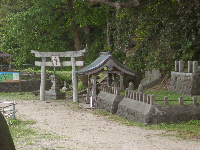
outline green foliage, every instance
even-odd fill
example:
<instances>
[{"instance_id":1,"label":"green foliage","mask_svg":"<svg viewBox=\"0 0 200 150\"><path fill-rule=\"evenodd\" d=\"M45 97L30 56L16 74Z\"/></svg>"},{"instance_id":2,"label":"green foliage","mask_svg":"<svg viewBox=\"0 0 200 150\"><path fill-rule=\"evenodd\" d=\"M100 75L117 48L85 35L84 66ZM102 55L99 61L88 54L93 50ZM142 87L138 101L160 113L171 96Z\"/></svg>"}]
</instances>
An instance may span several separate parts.
<instances>
[{"instance_id":1,"label":"green foliage","mask_svg":"<svg viewBox=\"0 0 200 150\"><path fill-rule=\"evenodd\" d=\"M27 8L21 10L16 13L12 13L5 18L0 32L2 33L0 50L8 53L13 54L13 65L18 66L25 62L28 63L33 63L35 59L34 55L30 53L31 50L44 51L67 51L74 50L74 43L73 34L71 28L71 21L70 16L71 12L68 11L66 2L62 0L57 0L53 1L49 0L42 0L40 1L23 1L22 5ZM81 1L74 1L74 7L76 11L73 19L79 23L80 34L82 42L85 46L85 41L86 39L83 30L83 26L91 25L94 29L99 26L106 23L105 17L106 15L105 6L101 5L100 7L94 8L89 4L85 2ZM98 39L99 34L94 34L96 38L92 39ZM15 4L16 8L20 4ZM90 47L93 48L93 46Z\"/></svg>"},{"instance_id":2,"label":"green foliage","mask_svg":"<svg viewBox=\"0 0 200 150\"><path fill-rule=\"evenodd\" d=\"M86 66L97 58L100 52L111 50L115 58L128 67L138 72L138 76L142 77L146 70L150 70L154 68L158 68L164 74L168 73L174 66L174 60L181 60L186 61L199 59L200 41L200 26L199 15L200 3L198 0L190 1L161 0L147 1L142 1L138 7L130 9L116 9L100 3L91 3L80 0L73 1L74 13L68 10L67 2L63 0L45 0L35 1L19 0L7 1L5 0L0 2L0 32L1 34L0 39L1 43L0 50L13 55L13 64L18 67L23 63L32 63L36 60L40 60L30 53L31 50L44 51L65 51L74 50L74 39L71 27L71 18L77 23L82 45L88 44L89 50L85 55ZM107 37L107 23L109 23L109 32L111 45L108 48ZM126 58L125 54L125 50L131 50L133 55ZM126 2L128 1L120 0L120 2Z\"/></svg>"},{"instance_id":3,"label":"green foliage","mask_svg":"<svg viewBox=\"0 0 200 150\"><path fill-rule=\"evenodd\" d=\"M18 66L25 62L29 62L29 63L33 62L34 55L29 52L33 49L40 51L64 51L66 47L70 48L69 42L73 40L68 38L73 37L68 35L67 30L67 25L60 23L58 18L61 14L54 10L56 7L56 1L47 1L33 1L32 5L24 11L18 13L14 13L10 15L5 19L3 28L2 29L3 35L1 39L2 43L1 50L8 53L13 54L14 65ZM66 18L68 17L64 15Z\"/></svg>"},{"instance_id":4,"label":"green foliage","mask_svg":"<svg viewBox=\"0 0 200 150\"><path fill-rule=\"evenodd\" d=\"M145 70L149 70L153 68L159 68L163 74L167 71L172 70L175 60L185 60L183 61L191 60L195 60L199 59L199 35L200 37L199 30L200 26L199 21L199 15L198 11L200 8L200 4L198 0L192 1L185 1L184 3L180 3L176 1L156 0L157 1L152 1L147 4L138 16L138 23L137 28L135 31L136 38L135 39L138 43L135 48L135 53L134 57L128 59L127 63L130 67L135 61L135 65L131 67L143 74Z\"/></svg>"},{"instance_id":5,"label":"green foliage","mask_svg":"<svg viewBox=\"0 0 200 150\"><path fill-rule=\"evenodd\" d=\"M78 85L78 91L83 91L81 90L86 89L86 87L81 83L83 82L79 82Z\"/></svg>"},{"instance_id":6,"label":"green foliage","mask_svg":"<svg viewBox=\"0 0 200 150\"><path fill-rule=\"evenodd\" d=\"M70 71L56 71L57 79L58 81L62 81L71 82L72 80L72 72ZM52 74L55 72L53 71L47 71L47 72Z\"/></svg>"}]
</instances>

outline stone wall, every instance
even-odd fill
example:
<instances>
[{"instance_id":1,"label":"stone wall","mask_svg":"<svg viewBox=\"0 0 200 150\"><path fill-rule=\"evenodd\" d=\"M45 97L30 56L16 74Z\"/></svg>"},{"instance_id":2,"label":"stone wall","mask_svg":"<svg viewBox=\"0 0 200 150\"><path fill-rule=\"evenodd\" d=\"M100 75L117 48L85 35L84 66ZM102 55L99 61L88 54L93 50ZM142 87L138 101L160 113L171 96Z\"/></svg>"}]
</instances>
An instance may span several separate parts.
<instances>
[{"instance_id":1,"label":"stone wall","mask_svg":"<svg viewBox=\"0 0 200 150\"><path fill-rule=\"evenodd\" d=\"M118 105L117 109L116 114L134 122L138 122L144 124L159 124L164 122L167 123L177 123L194 119L200 120L200 106L197 102L197 101L196 97L193 97L193 105L184 105L184 102L182 98L179 98L179 105L169 105L169 101L167 97L165 97L163 101L165 103L162 105L156 105L156 99L154 95L149 95L129 90L125 90L125 96L123 96ZM114 97L111 93L103 91L101 91L97 98L97 105L101 104L100 107L96 107L98 108L106 110L111 113L113 113L111 110L113 102Z\"/></svg>"},{"instance_id":2,"label":"stone wall","mask_svg":"<svg viewBox=\"0 0 200 150\"><path fill-rule=\"evenodd\" d=\"M100 93L98 95L96 103L96 108L105 110L110 113L114 114L116 113L118 108L118 104L120 103L124 96L119 95L120 93L119 88L110 87L106 86L102 86L101 89Z\"/></svg>"},{"instance_id":3,"label":"stone wall","mask_svg":"<svg viewBox=\"0 0 200 150\"><path fill-rule=\"evenodd\" d=\"M176 61L175 64L175 71L171 72L171 80L168 89L171 92L175 92L184 95L190 95L188 96L199 95L200 93L200 73L196 72L198 71L198 62L194 61L193 62L191 61L188 62L188 72L184 72L184 66L183 61Z\"/></svg>"}]
</instances>

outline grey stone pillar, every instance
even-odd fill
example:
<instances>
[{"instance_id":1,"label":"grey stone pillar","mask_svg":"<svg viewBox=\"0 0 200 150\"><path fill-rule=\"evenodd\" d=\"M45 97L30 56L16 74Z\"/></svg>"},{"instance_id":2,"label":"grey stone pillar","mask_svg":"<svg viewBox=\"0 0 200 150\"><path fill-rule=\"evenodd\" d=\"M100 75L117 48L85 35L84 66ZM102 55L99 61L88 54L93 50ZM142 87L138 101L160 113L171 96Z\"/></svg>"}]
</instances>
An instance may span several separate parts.
<instances>
[{"instance_id":1,"label":"grey stone pillar","mask_svg":"<svg viewBox=\"0 0 200 150\"><path fill-rule=\"evenodd\" d=\"M179 61L175 61L175 72L179 72Z\"/></svg>"},{"instance_id":2,"label":"grey stone pillar","mask_svg":"<svg viewBox=\"0 0 200 150\"><path fill-rule=\"evenodd\" d=\"M96 79L97 75L93 75L93 83L92 94L92 98L95 99L96 97ZM109 88L109 90L110 90L110 89Z\"/></svg>"},{"instance_id":3,"label":"grey stone pillar","mask_svg":"<svg viewBox=\"0 0 200 150\"><path fill-rule=\"evenodd\" d=\"M193 106L197 106L197 97L195 95L193 98Z\"/></svg>"},{"instance_id":4,"label":"grey stone pillar","mask_svg":"<svg viewBox=\"0 0 200 150\"><path fill-rule=\"evenodd\" d=\"M197 73L198 69L198 61L193 61L193 73Z\"/></svg>"},{"instance_id":5,"label":"grey stone pillar","mask_svg":"<svg viewBox=\"0 0 200 150\"><path fill-rule=\"evenodd\" d=\"M150 100L151 96L149 95L147 95L147 104L150 104Z\"/></svg>"},{"instance_id":6,"label":"grey stone pillar","mask_svg":"<svg viewBox=\"0 0 200 150\"><path fill-rule=\"evenodd\" d=\"M73 102L78 102L78 87L77 78L76 71L76 67L75 62L76 64L76 58L75 57L71 57L72 71L72 80L73 94Z\"/></svg>"},{"instance_id":7,"label":"grey stone pillar","mask_svg":"<svg viewBox=\"0 0 200 150\"><path fill-rule=\"evenodd\" d=\"M110 86L111 86L112 82L112 75L113 74L109 73L107 75L107 85Z\"/></svg>"},{"instance_id":8,"label":"grey stone pillar","mask_svg":"<svg viewBox=\"0 0 200 150\"><path fill-rule=\"evenodd\" d=\"M130 95L130 99L133 99L133 90L131 90Z\"/></svg>"},{"instance_id":9,"label":"grey stone pillar","mask_svg":"<svg viewBox=\"0 0 200 150\"><path fill-rule=\"evenodd\" d=\"M120 89L121 88L117 87L117 95L120 95Z\"/></svg>"},{"instance_id":10,"label":"grey stone pillar","mask_svg":"<svg viewBox=\"0 0 200 150\"><path fill-rule=\"evenodd\" d=\"M179 105L182 106L183 104L183 97L179 97Z\"/></svg>"},{"instance_id":11,"label":"grey stone pillar","mask_svg":"<svg viewBox=\"0 0 200 150\"><path fill-rule=\"evenodd\" d=\"M120 90L124 90L123 77L122 73L121 75L120 73Z\"/></svg>"},{"instance_id":12,"label":"grey stone pillar","mask_svg":"<svg viewBox=\"0 0 200 150\"><path fill-rule=\"evenodd\" d=\"M181 59L181 61L179 61L179 72L184 72L184 63Z\"/></svg>"},{"instance_id":13,"label":"grey stone pillar","mask_svg":"<svg viewBox=\"0 0 200 150\"><path fill-rule=\"evenodd\" d=\"M46 78L46 66L45 65L46 57L42 57L41 73L41 77L40 92L40 100L45 100L45 92Z\"/></svg>"},{"instance_id":14,"label":"grey stone pillar","mask_svg":"<svg viewBox=\"0 0 200 150\"><path fill-rule=\"evenodd\" d=\"M170 105L168 103L168 97L166 95L164 98L164 105L166 106Z\"/></svg>"},{"instance_id":15,"label":"grey stone pillar","mask_svg":"<svg viewBox=\"0 0 200 150\"><path fill-rule=\"evenodd\" d=\"M125 89L125 98L128 98L128 89Z\"/></svg>"},{"instance_id":16,"label":"grey stone pillar","mask_svg":"<svg viewBox=\"0 0 200 150\"><path fill-rule=\"evenodd\" d=\"M136 92L136 100L139 101L139 94L140 93Z\"/></svg>"},{"instance_id":17,"label":"grey stone pillar","mask_svg":"<svg viewBox=\"0 0 200 150\"><path fill-rule=\"evenodd\" d=\"M143 93L139 93L139 101L142 102L143 102Z\"/></svg>"},{"instance_id":18,"label":"grey stone pillar","mask_svg":"<svg viewBox=\"0 0 200 150\"><path fill-rule=\"evenodd\" d=\"M133 100L136 100L136 92L134 90L133 95Z\"/></svg>"},{"instance_id":19,"label":"grey stone pillar","mask_svg":"<svg viewBox=\"0 0 200 150\"><path fill-rule=\"evenodd\" d=\"M88 77L88 82L87 95L86 104L89 104L90 102L90 93L91 83L91 79L89 75ZM103 86L102 89L104 88Z\"/></svg>"},{"instance_id":20,"label":"grey stone pillar","mask_svg":"<svg viewBox=\"0 0 200 150\"><path fill-rule=\"evenodd\" d=\"M192 61L188 61L188 73L192 73Z\"/></svg>"},{"instance_id":21,"label":"grey stone pillar","mask_svg":"<svg viewBox=\"0 0 200 150\"><path fill-rule=\"evenodd\" d=\"M151 95L150 100L150 105L155 105L155 98L156 100L155 95Z\"/></svg>"},{"instance_id":22,"label":"grey stone pillar","mask_svg":"<svg viewBox=\"0 0 200 150\"><path fill-rule=\"evenodd\" d=\"M147 103L147 94L143 94L143 102L146 103Z\"/></svg>"},{"instance_id":23,"label":"grey stone pillar","mask_svg":"<svg viewBox=\"0 0 200 150\"><path fill-rule=\"evenodd\" d=\"M117 87L117 77L116 79L117 75L118 74L113 74L114 78L114 87Z\"/></svg>"},{"instance_id":24,"label":"grey stone pillar","mask_svg":"<svg viewBox=\"0 0 200 150\"><path fill-rule=\"evenodd\" d=\"M138 90L139 94L140 92L143 93L143 85L141 84L139 84Z\"/></svg>"}]
</instances>

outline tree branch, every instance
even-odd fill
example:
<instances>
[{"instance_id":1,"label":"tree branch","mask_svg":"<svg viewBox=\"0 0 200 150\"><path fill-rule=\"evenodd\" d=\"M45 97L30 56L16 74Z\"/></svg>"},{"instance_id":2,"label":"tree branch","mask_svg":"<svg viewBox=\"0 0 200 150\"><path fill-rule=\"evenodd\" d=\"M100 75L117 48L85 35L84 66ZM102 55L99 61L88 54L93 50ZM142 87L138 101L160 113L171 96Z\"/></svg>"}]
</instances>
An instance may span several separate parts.
<instances>
[{"instance_id":1,"label":"tree branch","mask_svg":"<svg viewBox=\"0 0 200 150\"><path fill-rule=\"evenodd\" d=\"M110 6L116 8L131 8L135 7L139 5L139 0L135 0L132 2L125 2L127 3L123 2L111 2L108 0L83 0L85 1L95 3L102 3Z\"/></svg>"}]
</instances>

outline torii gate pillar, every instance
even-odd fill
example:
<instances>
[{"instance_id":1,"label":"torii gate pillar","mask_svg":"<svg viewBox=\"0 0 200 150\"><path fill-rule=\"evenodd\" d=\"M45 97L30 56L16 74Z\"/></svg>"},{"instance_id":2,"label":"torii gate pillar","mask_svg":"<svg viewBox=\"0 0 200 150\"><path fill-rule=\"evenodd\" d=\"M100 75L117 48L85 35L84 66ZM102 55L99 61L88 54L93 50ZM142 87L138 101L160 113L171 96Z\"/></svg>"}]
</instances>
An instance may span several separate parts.
<instances>
[{"instance_id":1,"label":"torii gate pillar","mask_svg":"<svg viewBox=\"0 0 200 150\"><path fill-rule=\"evenodd\" d=\"M73 94L73 102L78 102L78 88L77 79L76 70L76 66L83 66L84 64L84 62L82 61L76 61L76 57L84 56L84 53L88 50L87 47L84 49L79 51L75 51L57 52L39 52L34 50L30 50L32 51L30 52L35 54L35 57L42 57L42 62L36 61L35 60L35 65L37 66L41 66L41 77L40 94L40 100L45 100L45 93L46 75L46 66L53 66L53 63L51 62L46 62L46 57L50 57L54 56L61 57L71 57L71 61L65 61L61 62L61 66L72 66L72 76Z\"/></svg>"}]
</instances>

